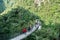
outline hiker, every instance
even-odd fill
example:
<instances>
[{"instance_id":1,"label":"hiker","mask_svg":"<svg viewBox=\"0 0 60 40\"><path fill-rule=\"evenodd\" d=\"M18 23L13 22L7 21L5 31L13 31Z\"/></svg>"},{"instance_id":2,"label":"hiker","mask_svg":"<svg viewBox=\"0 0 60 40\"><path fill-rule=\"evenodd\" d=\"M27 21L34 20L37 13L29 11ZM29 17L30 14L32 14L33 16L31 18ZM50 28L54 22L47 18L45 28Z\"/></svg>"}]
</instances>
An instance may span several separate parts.
<instances>
[{"instance_id":1,"label":"hiker","mask_svg":"<svg viewBox=\"0 0 60 40\"><path fill-rule=\"evenodd\" d=\"M27 32L27 29L25 28L23 28L22 32L25 33Z\"/></svg>"},{"instance_id":2,"label":"hiker","mask_svg":"<svg viewBox=\"0 0 60 40\"><path fill-rule=\"evenodd\" d=\"M29 32L32 28L30 24L28 30Z\"/></svg>"},{"instance_id":3,"label":"hiker","mask_svg":"<svg viewBox=\"0 0 60 40\"><path fill-rule=\"evenodd\" d=\"M35 22L36 26L38 23L38 18Z\"/></svg>"}]
</instances>

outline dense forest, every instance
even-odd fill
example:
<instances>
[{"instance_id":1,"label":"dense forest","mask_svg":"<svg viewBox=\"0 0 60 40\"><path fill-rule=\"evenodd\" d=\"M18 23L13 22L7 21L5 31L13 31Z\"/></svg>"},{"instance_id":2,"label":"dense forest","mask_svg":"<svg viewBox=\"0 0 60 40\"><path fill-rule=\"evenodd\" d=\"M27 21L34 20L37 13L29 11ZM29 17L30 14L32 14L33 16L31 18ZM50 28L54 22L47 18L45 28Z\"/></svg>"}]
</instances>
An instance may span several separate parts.
<instances>
[{"instance_id":1,"label":"dense forest","mask_svg":"<svg viewBox=\"0 0 60 40\"><path fill-rule=\"evenodd\" d=\"M43 2L42 2L40 7L35 7L34 2L34 0L5 0L7 1L3 0L0 0L0 6L1 4L0 9L0 40L9 40L11 38L15 37L15 36L20 34L22 29L24 28L28 28L30 24L33 25L35 20L35 19L39 19L41 21L42 25L42 26L41 30L38 30L31 34L31 35L24 39L22 40L59 40L59 38L60 30L59 32L60 26L60 0L50 0L48 4L47 0L45 0L46 2L44 5Z\"/></svg>"}]
</instances>

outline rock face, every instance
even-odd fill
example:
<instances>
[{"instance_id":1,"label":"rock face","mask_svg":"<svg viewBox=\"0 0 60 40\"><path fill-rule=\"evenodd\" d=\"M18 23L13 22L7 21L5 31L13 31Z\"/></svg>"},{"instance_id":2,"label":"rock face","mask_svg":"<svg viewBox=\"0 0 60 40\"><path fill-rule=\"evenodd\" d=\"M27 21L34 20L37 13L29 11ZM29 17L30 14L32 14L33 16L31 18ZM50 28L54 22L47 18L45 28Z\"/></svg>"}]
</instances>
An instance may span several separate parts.
<instances>
[{"instance_id":1,"label":"rock face","mask_svg":"<svg viewBox=\"0 0 60 40\"><path fill-rule=\"evenodd\" d=\"M4 11L5 9L6 8L4 3L3 0L0 0L0 13Z\"/></svg>"}]
</instances>

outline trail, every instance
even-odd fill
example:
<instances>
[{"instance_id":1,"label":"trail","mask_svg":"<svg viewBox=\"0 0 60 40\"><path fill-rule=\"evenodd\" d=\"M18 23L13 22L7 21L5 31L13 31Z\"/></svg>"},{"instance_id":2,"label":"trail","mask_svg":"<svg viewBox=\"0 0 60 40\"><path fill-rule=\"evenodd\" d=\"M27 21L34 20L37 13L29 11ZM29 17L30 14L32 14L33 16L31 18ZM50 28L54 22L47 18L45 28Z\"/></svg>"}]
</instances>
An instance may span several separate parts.
<instances>
[{"instance_id":1,"label":"trail","mask_svg":"<svg viewBox=\"0 0 60 40\"><path fill-rule=\"evenodd\" d=\"M41 24L40 26L39 21L37 25L36 23L31 30L26 32L27 33L24 33L15 37L16 38L9 39L12 40L21 40L27 37L28 36L40 27L41 30Z\"/></svg>"}]
</instances>

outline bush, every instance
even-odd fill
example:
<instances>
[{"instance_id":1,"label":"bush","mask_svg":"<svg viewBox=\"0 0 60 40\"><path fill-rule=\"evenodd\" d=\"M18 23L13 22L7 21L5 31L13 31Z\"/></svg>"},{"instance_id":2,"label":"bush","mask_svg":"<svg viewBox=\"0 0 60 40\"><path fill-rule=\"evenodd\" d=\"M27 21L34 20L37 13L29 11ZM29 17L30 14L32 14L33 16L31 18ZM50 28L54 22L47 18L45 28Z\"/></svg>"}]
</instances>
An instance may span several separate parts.
<instances>
[{"instance_id":1,"label":"bush","mask_svg":"<svg viewBox=\"0 0 60 40\"><path fill-rule=\"evenodd\" d=\"M3 37L1 38L1 40L5 40L6 37L8 36L8 39L9 37L12 37L19 34L18 33L20 33L22 29L22 28L27 28L29 26L28 23L30 23L32 25L34 23L34 20L39 17L28 11L28 10L25 9L23 7L14 8L14 9L12 8L12 10L8 12L7 14L4 14L4 15L0 16L0 33L2 33L2 35L0 37L3 35ZM6 34L6 35L5 34ZM4 36L5 35L5 36ZM5 37L5 38L4 38Z\"/></svg>"}]
</instances>

